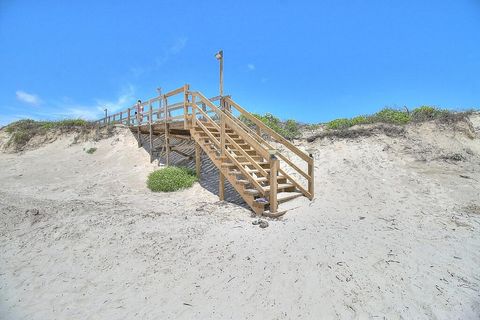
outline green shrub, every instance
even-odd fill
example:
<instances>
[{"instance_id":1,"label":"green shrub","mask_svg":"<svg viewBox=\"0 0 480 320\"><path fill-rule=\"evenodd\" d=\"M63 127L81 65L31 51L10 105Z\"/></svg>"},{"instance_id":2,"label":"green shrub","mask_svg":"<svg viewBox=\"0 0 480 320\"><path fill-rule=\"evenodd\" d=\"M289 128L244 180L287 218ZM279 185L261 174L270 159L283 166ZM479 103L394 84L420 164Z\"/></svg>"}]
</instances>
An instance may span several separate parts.
<instances>
[{"instance_id":1,"label":"green shrub","mask_svg":"<svg viewBox=\"0 0 480 320\"><path fill-rule=\"evenodd\" d=\"M82 127L88 126L89 122L86 121L82 119L64 119L66 120L53 121L49 121L41 122L41 127L45 129L60 128Z\"/></svg>"},{"instance_id":2,"label":"green shrub","mask_svg":"<svg viewBox=\"0 0 480 320\"><path fill-rule=\"evenodd\" d=\"M171 166L152 172L148 177L147 186L151 191L156 192L170 192L179 190L191 187L193 183L197 181L194 170L182 167L177 167Z\"/></svg>"},{"instance_id":3,"label":"green shrub","mask_svg":"<svg viewBox=\"0 0 480 320\"><path fill-rule=\"evenodd\" d=\"M96 152L97 148L93 147L91 149L90 147L87 151L86 149L86 153L90 154L94 154L92 153Z\"/></svg>"},{"instance_id":4,"label":"green shrub","mask_svg":"<svg viewBox=\"0 0 480 320\"><path fill-rule=\"evenodd\" d=\"M374 122L379 122L395 124L400 125L408 123L410 120L410 116L407 112L389 108L385 108L373 115Z\"/></svg>"},{"instance_id":5,"label":"green shrub","mask_svg":"<svg viewBox=\"0 0 480 320\"><path fill-rule=\"evenodd\" d=\"M257 114L251 114L256 118L264 124L282 136L287 139L292 139L298 137L300 134L300 125L294 120L290 119L284 122L283 122L277 117L269 113L263 115ZM244 116L240 115L239 119L243 122L249 127L253 129L256 127L255 123L248 119Z\"/></svg>"},{"instance_id":6,"label":"green shrub","mask_svg":"<svg viewBox=\"0 0 480 320\"><path fill-rule=\"evenodd\" d=\"M334 129L332 130L344 129L352 126L352 120L344 118L339 118L341 119L336 119L331 121L326 124L327 129Z\"/></svg>"},{"instance_id":7,"label":"green shrub","mask_svg":"<svg viewBox=\"0 0 480 320\"><path fill-rule=\"evenodd\" d=\"M413 121L426 121L436 119L442 117L446 115L451 112L446 110L442 110L431 106L422 106L413 110L411 114L411 117Z\"/></svg>"},{"instance_id":8,"label":"green shrub","mask_svg":"<svg viewBox=\"0 0 480 320\"><path fill-rule=\"evenodd\" d=\"M352 126L356 125L372 123L372 121L371 116L359 116L352 118L351 121Z\"/></svg>"}]
</instances>

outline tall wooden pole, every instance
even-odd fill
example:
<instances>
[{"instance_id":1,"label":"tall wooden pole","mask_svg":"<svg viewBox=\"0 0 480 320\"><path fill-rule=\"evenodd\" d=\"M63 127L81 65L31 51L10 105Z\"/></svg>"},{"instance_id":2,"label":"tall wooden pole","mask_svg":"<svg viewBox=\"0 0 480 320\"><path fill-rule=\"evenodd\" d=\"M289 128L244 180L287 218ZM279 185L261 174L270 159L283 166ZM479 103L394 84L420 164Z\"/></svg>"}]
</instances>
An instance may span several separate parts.
<instances>
[{"instance_id":1,"label":"tall wooden pole","mask_svg":"<svg viewBox=\"0 0 480 320\"><path fill-rule=\"evenodd\" d=\"M221 57L220 62L220 96L223 96L223 50L221 50L220 53Z\"/></svg>"},{"instance_id":2,"label":"tall wooden pole","mask_svg":"<svg viewBox=\"0 0 480 320\"><path fill-rule=\"evenodd\" d=\"M149 138L150 160L150 164L153 160L153 144L152 119L152 103L150 103L149 106Z\"/></svg>"}]
</instances>

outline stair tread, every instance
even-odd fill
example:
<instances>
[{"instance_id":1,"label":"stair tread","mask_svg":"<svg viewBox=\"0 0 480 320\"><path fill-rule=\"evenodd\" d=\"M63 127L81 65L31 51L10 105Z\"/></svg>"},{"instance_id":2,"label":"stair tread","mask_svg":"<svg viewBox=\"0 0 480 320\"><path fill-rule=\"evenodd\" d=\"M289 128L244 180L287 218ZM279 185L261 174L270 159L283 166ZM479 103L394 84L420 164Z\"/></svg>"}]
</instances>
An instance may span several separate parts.
<instances>
[{"instance_id":1,"label":"stair tread","mask_svg":"<svg viewBox=\"0 0 480 320\"><path fill-rule=\"evenodd\" d=\"M278 190L282 189L291 188L289 187L294 187L294 185L293 184L285 183L283 184L278 184L277 188ZM267 186L263 187L263 190L266 192L270 191L270 186Z\"/></svg>"},{"instance_id":2,"label":"stair tread","mask_svg":"<svg viewBox=\"0 0 480 320\"><path fill-rule=\"evenodd\" d=\"M250 188L249 188L244 191L247 193L253 195L257 195L261 192L256 189ZM291 184L278 184L278 185L277 189L279 190L284 189L295 186ZM265 186L267 187L263 187L263 191L266 192L270 191L270 186Z\"/></svg>"},{"instance_id":3,"label":"stair tread","mask_svg":"<svg viewBox=\"0 0 480 320\"><path fill-rule=\"evenodd\" d=\"M260 178L256 178L254 179L258 182L264 182L269 181L269 178L267 177L258 177ZM278 175L277 177L277 181L279 179L285 179L285 176L281 175Z\"/></svg>"}]
</instances>

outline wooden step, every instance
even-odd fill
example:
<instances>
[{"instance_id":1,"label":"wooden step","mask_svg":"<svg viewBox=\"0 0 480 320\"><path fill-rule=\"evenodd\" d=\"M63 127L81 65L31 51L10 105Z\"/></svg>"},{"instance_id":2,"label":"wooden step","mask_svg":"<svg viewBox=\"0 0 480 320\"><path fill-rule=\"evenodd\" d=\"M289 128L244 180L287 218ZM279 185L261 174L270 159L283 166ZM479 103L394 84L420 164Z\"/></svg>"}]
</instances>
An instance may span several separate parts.
<instances>
[{"instance_id":1,"label":"wooden step","mask_svg":"<svg viewBox=\"0 0 480 320\"><path fill-rule=\"evenodd\" d=\"M262 165L269 165L269 163L267 162L256 162L257 164L261 166ZM250 162L242 162L239 164L244 165L254 165Z\"/></svg>"},{"instance_id":2,"label":"wooden step","mask_svg":"<svg viewBox=\"0 0 480 320\"><path fill-rule=\"evenodd\" d=\"M259 173L260 171L256 169L247 169L245 170L249 173ZM265 168L264 171L269 172L270 170L269 168Z\"/></svg>"},{"instance_id":3,"label":"wooden step","mask_svg":"<svg viewBox=\"0 0 480 320\"><path fill-rule=\"evenodd\" d=\"M251 183L250 181L243 179L238 179L240 180L235 181L240 184L247 185Z\"/></svg>"},{"instance_id":4,"label":"wooden step","mask_svg":"<svg viewBox=\"0 0 480 320\"><path fill-rule=\"evenodd\" d=\"M228 162L225 162L220 165L223 167L236 167L236 164Z\"/></svg>"},{"instance_id":5,"label":"wooden step","mask_svg":"<svg viewBox=\"0 0 480 320\"><path fill-rule=\"evenodd\" d=\"M302 196L304 195L300 192L279 192L281 193L277 193L277 199L278 203L283 203L298 197Z\"/></svg>"},{"instance_id":6,"label":"wooden step","mask_svg":"<svg viewBox=\"0 0 480 320\"><path fill-rule=\"evenodd\" d=\"M267 177L258 177L260 178L256 178L254 179L258 182L268 182L269 180L269 178ZM278 175L277 177L277 181L280 180L286 179L287 178L282 175Z\"/></svg>"},{"instance_id":7,"label":"wooden step","mask_svg":"<svg viewBox=\"0 0 480 320\"><path fill-rule=\"evenodd\" d=\"M256 189L246 189L245 192L252 195L259 195L260 193L261 192ZM286 189L294 186L290 184L278 184L278 185L277 189L280 190ZM264 192L266 193L270 191L270 186L267 186L263 188Z\"/></svg>"}]
</instances>

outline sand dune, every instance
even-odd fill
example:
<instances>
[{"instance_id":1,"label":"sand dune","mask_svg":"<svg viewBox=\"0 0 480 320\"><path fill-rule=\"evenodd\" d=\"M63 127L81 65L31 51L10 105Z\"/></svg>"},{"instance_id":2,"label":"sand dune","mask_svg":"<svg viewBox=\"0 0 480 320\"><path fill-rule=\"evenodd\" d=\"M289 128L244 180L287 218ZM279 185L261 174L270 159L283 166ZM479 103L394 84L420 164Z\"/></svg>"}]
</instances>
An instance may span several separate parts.
<instances>
[{"instance_id":1,"label":"sand dune","mask_svg":"<svg viewBox=\"0 0 480 320\"><path fill-rule=\"evenodd\" d=\"M0 319L364 319L368 318L407 319L480 319L480 122L478 114L471 119L475 132L464 126L444 127L431 123L409 125L402 136L388 136L382 133L351 139L323 138L310 143L302 139L295 142L301 147L315 146L316 198L311 202L300 198L290 202L293 209L280 219L270 221L266 230L253 225L251 212L237 203L232 194L231 202L219 202L215 192L215 169L204 159L204 181L188 190L166 194L152 194L145 186L146 175L158 167L157 161L150 163L147 149L137 147L135 136L121 127L109 138L72 144L73 135L65 135L42 147L19 154L0 154ZM93 146L98 149L93 155L84 151Z\"/></svg>"}]
</instances>

